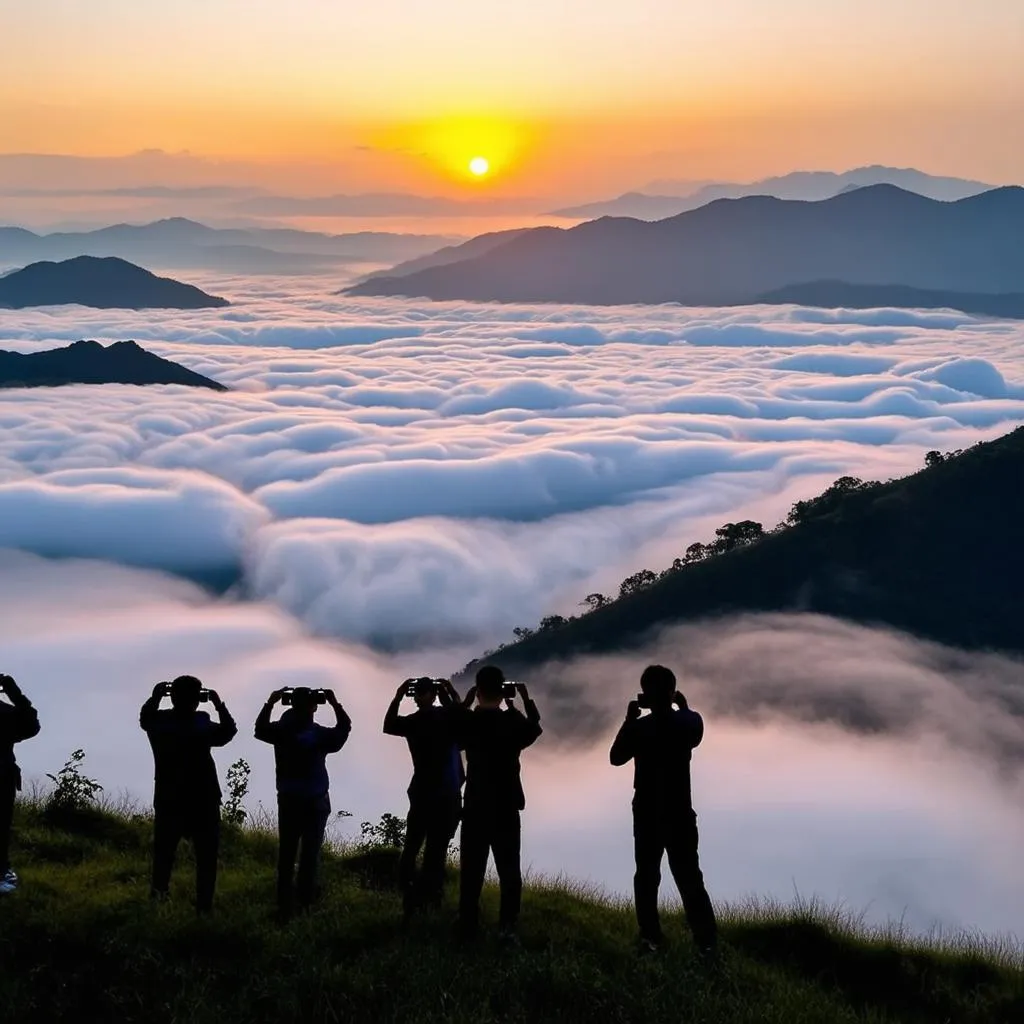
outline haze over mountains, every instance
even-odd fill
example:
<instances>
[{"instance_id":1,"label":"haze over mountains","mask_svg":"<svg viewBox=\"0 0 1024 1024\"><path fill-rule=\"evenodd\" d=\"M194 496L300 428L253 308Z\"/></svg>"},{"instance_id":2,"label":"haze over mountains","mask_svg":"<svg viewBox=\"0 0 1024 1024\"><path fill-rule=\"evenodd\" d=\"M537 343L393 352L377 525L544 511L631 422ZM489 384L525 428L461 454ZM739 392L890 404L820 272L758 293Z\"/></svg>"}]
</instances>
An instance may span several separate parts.
<instances>
[{"instance_id":1,"label":"haze over mountains","mask_svg":"<svg viewBox=\"0 0 1024 1024\"><path fill-rule=\"evenodd\" d=\"M874 165L839 173L826 171L798 171L749 183L664 181L652 183L639 191L626 193L613 199L567 207L553 211L555 215L575 219L591 219L603 216L620 216L648 220L664 219L723 198L739 198L752 195L769 195L777 198L812 201L826 199L845 191L872 185L889 184L938 200L952 201L992 189L994 185L972 180L931 175L912 168L897 168Z\"/></svg>"},{"instance_id":2,"label":"haze over mountains","mask_svg":"<svg viewBox=\"0 0 1024 1024\"><path fill-rule=\"evenodd\" d=\"M142 225L119 224L95 230L38 234L18 227L0 227L0 264L16 265L39 260L61 260L83 255L112 256L161 268L204 269L242 273L312 273L354 264L390 263L406 260L429 253L457 239L444 235L412 235L382 232L364 232L336 235L282 228L218 229L178 216Z\"/></svg>"},{"instance_id":3,"label":"haze over mountains","mask_svg":"<svg viewBox=\"0 0 1024 1024\"><path fill-rule=\"evenodd\" d=\"M1003 187L953 202L939 202L887 184L856 189L816 203L759 196L717 202L655 223L623 218L603 218L568 229L534 228L473 258L396 277L381 276L348 289L348 294L418 296L438 300L568 303L603 305L670 302L704 306L758 303L778 289L825 280L854 285L900 285L923 290L990 294L1017 293L1024 278L1024 251L1018 242L1024 230L1024 187Z\"/></svg>"},{"instance_id":4,"label":"haze over mountains","mask_svg":"<svg viewBox=\"0 0 1024 1024\"><path fill-rule=\"evenodd\" d=\"M158 276L129 262L113 257L80 256L61 262L40 261L0 278L0 308L20 309L33 306L53 306L75 304L102 309L187 309L218 308L230 305L224 298L211 295L194 286Z\"/></svg>"}]
</instances>

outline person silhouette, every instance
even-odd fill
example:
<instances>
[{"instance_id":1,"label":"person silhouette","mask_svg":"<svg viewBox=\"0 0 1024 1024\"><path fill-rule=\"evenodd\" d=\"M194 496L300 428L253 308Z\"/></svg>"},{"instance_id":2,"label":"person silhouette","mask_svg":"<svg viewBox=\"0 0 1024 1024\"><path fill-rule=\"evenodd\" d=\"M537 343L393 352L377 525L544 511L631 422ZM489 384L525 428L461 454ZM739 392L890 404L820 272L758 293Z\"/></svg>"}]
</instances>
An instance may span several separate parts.
<instances>
[{"instance_id":1,"label":"person silhouette","mask_svg":"<svg viewBox=\"0 0 1024 1024\"><path fill-rule=\"evenodd\" d=\"M692 750L702 742L704 728L701 716L689 708L683 695L677 691L675 674L665 666L651 665L641 675L642 698L630 701L624 721L610 749L610 763L618 767L634 760L633 824L635 855L634 895L641 949L654 952L664 944L658 909L662 857L667 851L670 869L679 890L692 936L702 956L713 955L717 940L717 923L699 864L697 819L692 804L690 765ZM642 704L651 709L649 715L642 715Z\"/></svg>"},{"instance_id":2,"label":"person silhouette","mask_svg":"<svg viewBox=\"0 0 1024 1024\"><path fill-rule=\"evenodd\" d=\"M211 910L216 882L220 829L221 791L211 749L228 744L237 734L237 727L226 706L214 690L205 690L196 677L185 675L157 685L140 710L140 726L147 734L153 751L155 770L154 801L154 846L151 897L161 899L168 897L170 879L178 845L182 838L191 838L196 864L196 911L203 914ZM210 701L219 715L215 723L208 713L198 710L199 703ZM163 697L170 697L171 709L160 709Z\"/></svg>"},{"instance_id":3,"label":"person silhouette","mask_svg":"<svg viewBox=\"0 0 1024 1024\"><path fill-rule=\"evenodd\" d=\"M479 903L489 854L493 854L500 890L499 928L503 939L513 939L520 911L522 890L521 857L521 812L525 807L525 796L521 780L521 752L535 742L542 732L539 713L524 684L514 684L514 691L524 702L525 714L516 709L501 669L490 664L480 669L457 717L457 738L466 755L466 780L460 848L461 873L458 932L463 938L472 938L479 930Z\"/></svg>"},{"instance_id":4,"label":"person silhouette","mask_svg":"<svg viewBox=\"0 0 1024 1024\"><path fill-rule=\"evenodd\" d=\"M291 914L294 899L301 910L307 909L314 899L320 856L331 808L326 755L341 750L351 733L351 720L331 690L317 691L304 687L275 689L261 710L255 725L255 738L274 746L278 808L279 851L277 874L277 901L280 914L285 918ZM315 712L320 702L330 704L336 723L330 728L315 722ZM278 721L270 721L274 706L278 703L291 704Z\"/></svg>"},{"instance_id":5,"label":"person silhouette","mask_svg":"<svg viewBox=\"0 0 1024 1024\"><path fill-rule=\"evenodd\" d=\"M10 863L10 845L13 822L13 815L17 792L21 789L21 775L14 753L14 745L37 735L41 731L37 711L12 677L5 674L0 674L0 692L8 699L0 702L0 895L14 892L18 888L19 880Z\"/></svg>"},{"instance_id":6,"label":"person silhouette","mask_svg":"<svg viewBox=\"0 0 1024 1024\"><path fill-rule=\"evenodd\" d=\"M406 738L413 763L413 775L408 788L409 810L406 822L406 835L399 867L399 878L406 918L423 906L439 907L442 900L447 852L461 817L461 790L465 777L462 759L457 740L457 722L460 700L450 681L423 677L401 683L387 710L383 726L384 734ZM407 695L414 699L417 710L407 715L399 715L400 704ZM418 877L415 863L422 847L422 867Z\"/></svg>"}]
</instances>

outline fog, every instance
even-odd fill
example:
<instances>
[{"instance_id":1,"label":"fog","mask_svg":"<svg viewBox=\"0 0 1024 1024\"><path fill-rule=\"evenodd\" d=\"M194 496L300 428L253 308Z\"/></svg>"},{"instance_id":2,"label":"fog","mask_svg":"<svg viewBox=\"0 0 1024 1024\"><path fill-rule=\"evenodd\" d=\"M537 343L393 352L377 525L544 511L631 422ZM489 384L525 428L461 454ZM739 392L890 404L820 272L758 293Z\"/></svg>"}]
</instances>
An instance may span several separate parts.
<instances>
[{"instance_id":1,"label":"fog","mask_svg":"<svg viewBox=\"0 0 1024 1024\"><path fill-rule=\"evenodd\" d=\"M350 836L359 820L402 809L409 767L404 746L379 734L393 687L410 673L446 673L549 612L571 612L589 591L612 592L636 568L659 568L728 519L782 520L789 506L846 473L882 479L920 468L926 450L960 448L1024 423L1024 326L945 311L514 307L343 300L318 281L210 277L196 282L234 300L229 310L121 312L63 308L0 313L0 347L29 352L80 338L129 339L231 386L225 395L174 387L75 387L4 392L0 402L0 644L0 669L16 675L39 706L45 731L18 751L28 776L39 780L77 746L108 791L147 800L151 763L137 708L157 680L192 671L220 690L241 724L239 739L217 757L221 772L240 755L254 764L252 805L272 802L272 756L251 739L251 724L269 689L298 682L335 687L356 721L351 743L332 762L334 806L354 814L337 826ZM630 886L629 771L608 766L607 747L642 668L651 659L674 665L709 729L693 766L706 872L714 898L819 896L880 921L902 917L912 928L1014 929L1024 907L1024 890L1008 852L1021 847L1019 766L1024 742L1019 662L995 655L972 655L818 617L757 616L683 627L654 638L634 655L546 667L533 677L546 734L526 755L525 857L537 874L565 873L623 894ZM198 584L217 580L221 597Z\"/></svg>"}]
</instances>

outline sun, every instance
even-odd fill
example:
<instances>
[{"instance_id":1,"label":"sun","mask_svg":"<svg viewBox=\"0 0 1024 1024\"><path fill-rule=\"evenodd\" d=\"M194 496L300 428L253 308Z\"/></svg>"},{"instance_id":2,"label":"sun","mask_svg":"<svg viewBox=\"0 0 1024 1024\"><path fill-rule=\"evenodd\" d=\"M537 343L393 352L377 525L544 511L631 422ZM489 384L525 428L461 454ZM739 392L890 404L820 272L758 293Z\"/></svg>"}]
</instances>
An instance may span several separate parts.
<instances>
[{"instance_id":1,"label":"sun","mask_svg":"<svg viewBox=\"0 0 1024 1024\"><path fill-rule=\"evenodd\" d=\"M484 156L476 156L469 160L468 167L473 176L481 177L487 174L490 168L490 163Z\"/></svg>"}]
</instances>

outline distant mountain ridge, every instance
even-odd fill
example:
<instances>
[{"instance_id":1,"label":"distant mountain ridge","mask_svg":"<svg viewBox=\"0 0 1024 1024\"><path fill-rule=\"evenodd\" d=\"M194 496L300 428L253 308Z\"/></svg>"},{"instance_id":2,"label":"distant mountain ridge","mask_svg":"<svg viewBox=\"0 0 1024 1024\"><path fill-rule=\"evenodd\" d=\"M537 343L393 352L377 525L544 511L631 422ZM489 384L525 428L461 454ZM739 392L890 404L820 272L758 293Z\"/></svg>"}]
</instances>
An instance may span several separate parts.
<instances>
[{"instance_id":1,"label":"distant mountain ridge","mask_svg":"<svg viewBox=\"0 0 1024 1024\"><path fill-rule=\"evenodd\" d=\"M674 303L715 306L753 303L780 288L826 279L853 285L899 285L923 290L983 294L1017 293L1024 278L1024 188L1007 186L953 202L938 202L887 184L860 188L816 203L760 196L721 200L665 220L653 222L607 217L568 229L536 227L475 257L397 277L383 276L353 286L348 295L400 295L445 300L596 304Z\"/></svg>"},{"instance_id":2,"label":"distant mountain ridge","mask_svg":"<svg viewBox=\"0 0 1024 1024\"><path fill-rule=\"evenodd\" d=\"M603 216L623 216L646 220L660 220L696 208L718 199L762 195L785 199L817 201L854 189L881 184L890 184L940 201L953 201L993 189L994 185L967 179L936 176L910 168L897 168L874 165L841 172L814 172L800 171L747 183L705 183L695 188L691 182L655 182L644 189L625 193L616 198L554 210L552 215L575 219L592 219ZM658 188L667 189L666 194L659 194Z\"/></svg>"},{"instance_id":3,"label":"distant mountain ridge","mask_svg":"<svg viewBox=\"0 0 1024 1024\"><path fill-rule=\"evenodd\" d=\"M284 228L213 228L188 218L174 217L139 225L119 224L88 231L41 234L17 227L0 227L0 263L16 264L45 260L61 260L83 255L116 257L145 264L171 268L211 269L244 273L314 273L353 263L391 263L421 256L463 239L446 235L412 235L384 232L359 232L335 235Z\"/></svg>"},{"instance_id":4,"label":"distant mountain ridge","mask_svg":"<svg viewBox=\"0 0 1024 1024\"><path fill-rule=\"evenodd\" d=\"M225 298L208 294L197 287L155 275L141 267L118 258L82 256L58 263L46 261L35 263L0 278L0 308L15 308L76 304L94 308L113 308L134 309L157 308L191 309L224 307L230 304Z\"/></svg>"},{"instance_id":5,"label":"distant mountain ridge","mask_svg":"<svg viewBox=\"0 0 1024 1024\"><path fill-rule=\"evenodd\" d=\"M31 353L18 353L0 350L0 388L47 387L75 384L105 384L114 383L140 385L161 384L178 384L227 392L227 387L213 380L143 349L133 341L118 342L106 347L93 340L82 340L62 348Z\"/></svg>"}]
</instances>

